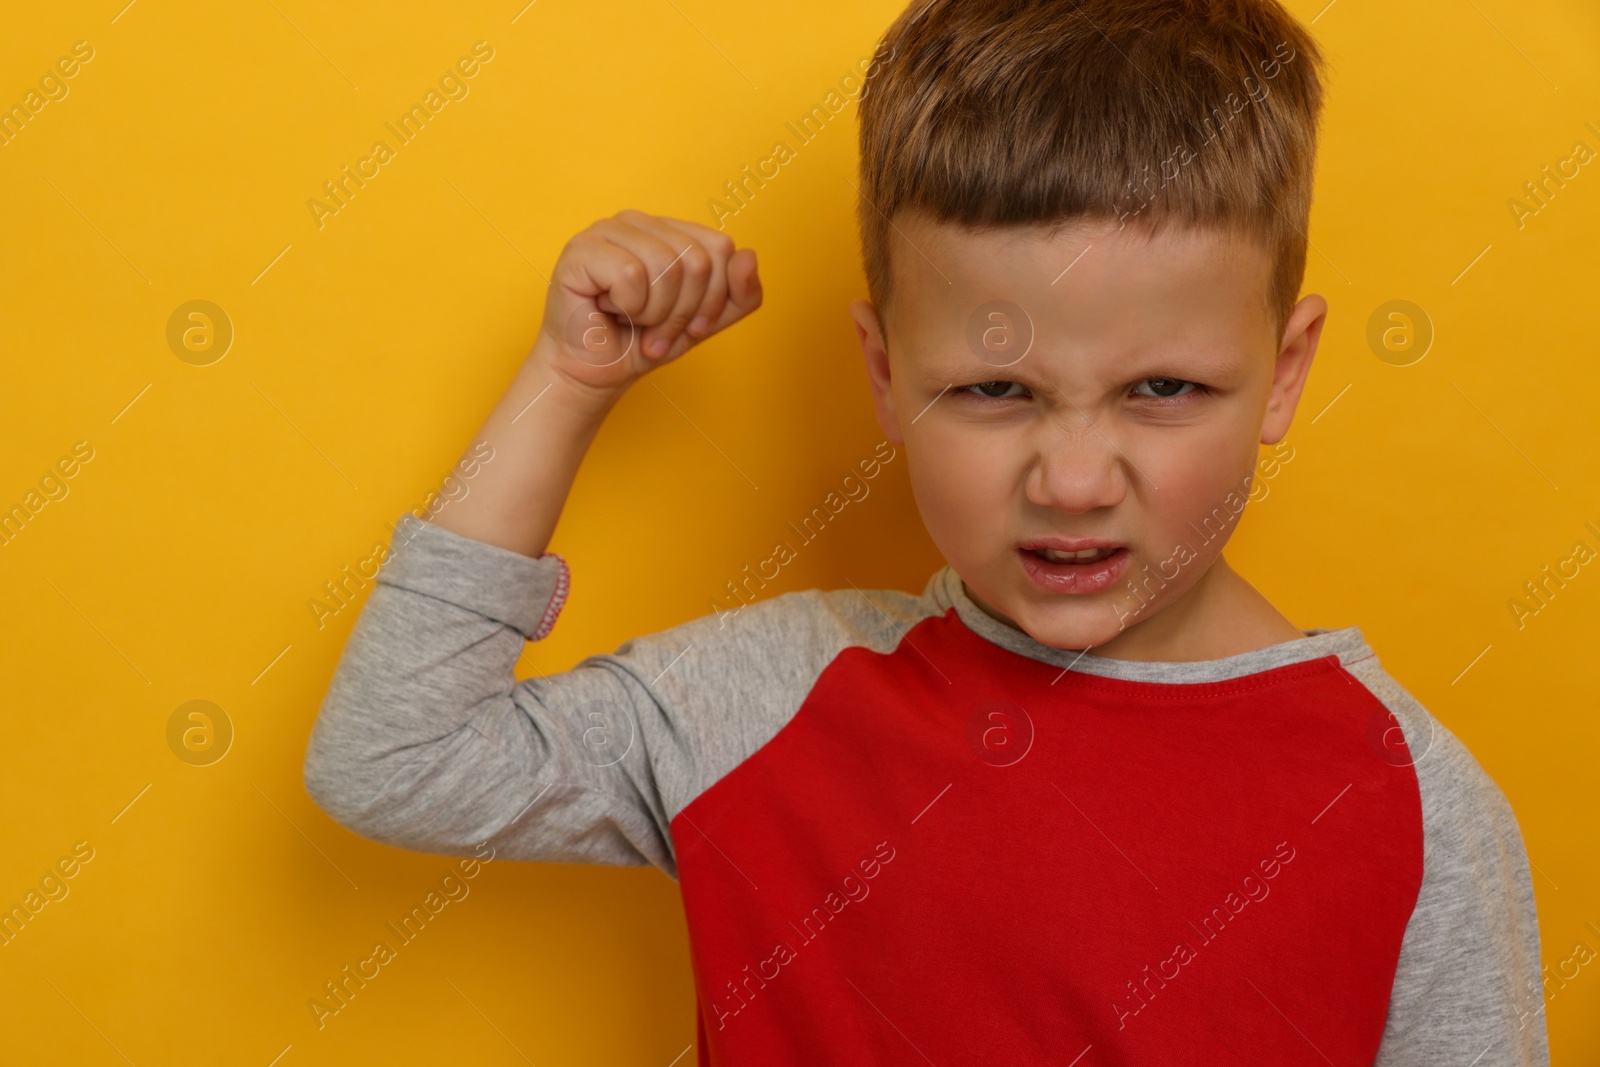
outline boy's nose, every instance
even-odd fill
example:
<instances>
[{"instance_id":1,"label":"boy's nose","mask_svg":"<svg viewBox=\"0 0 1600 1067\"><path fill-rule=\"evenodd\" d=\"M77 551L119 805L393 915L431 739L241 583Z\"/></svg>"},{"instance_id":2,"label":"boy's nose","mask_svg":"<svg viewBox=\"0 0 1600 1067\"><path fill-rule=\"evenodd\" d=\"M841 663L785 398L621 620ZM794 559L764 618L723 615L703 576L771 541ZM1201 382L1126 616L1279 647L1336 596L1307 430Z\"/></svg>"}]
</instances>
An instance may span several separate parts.
<instances>
[{"instance_id":1,"label":"boy's nose","mask_svg":"<svg viewBox=\"0 0 1600 1067\"><path fill-rule=\"evenodd\" d=\"M1069 513L1078 514L1116 505L1126 497L1131 477L1137 477L1130 459L1110 436L1083 415L1069 412L1064 418L1042 421L1029 443L1035 454L1024 486L1029 503Z\"/></svg>"}]
</instances>

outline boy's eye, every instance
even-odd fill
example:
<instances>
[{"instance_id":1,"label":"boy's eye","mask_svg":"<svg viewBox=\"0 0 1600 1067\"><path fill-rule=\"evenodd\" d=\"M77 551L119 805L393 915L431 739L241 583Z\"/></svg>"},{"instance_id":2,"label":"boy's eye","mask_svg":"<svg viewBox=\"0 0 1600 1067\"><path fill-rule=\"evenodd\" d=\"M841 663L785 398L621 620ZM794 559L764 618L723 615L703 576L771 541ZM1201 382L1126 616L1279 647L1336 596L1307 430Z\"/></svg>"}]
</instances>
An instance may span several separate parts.
<instances>
[{"instance_id":1,"label":"boy's eye","mask_svg":"<svg viewBox=\"0 0 1600 1067\"><path fill-rule=\"evenodd\" d=\"M1156 377L1142 380L1135 387L1135 395L1166 399L1184 395L1198 387L1196 383L1174 378Z\"/></svg>"},{"instance_id":2,"label":"boy's eye","mask_svg":"<svg viewBox=\"0 0 1600 1067\"><path fill-rule=\"evenodd\" d=\"M987 381L964 386L963 390L982 397L992 399L1001 399L1024 395L1027 391L1020 383L1012 381Z\"/></svg>"}]
</instances>

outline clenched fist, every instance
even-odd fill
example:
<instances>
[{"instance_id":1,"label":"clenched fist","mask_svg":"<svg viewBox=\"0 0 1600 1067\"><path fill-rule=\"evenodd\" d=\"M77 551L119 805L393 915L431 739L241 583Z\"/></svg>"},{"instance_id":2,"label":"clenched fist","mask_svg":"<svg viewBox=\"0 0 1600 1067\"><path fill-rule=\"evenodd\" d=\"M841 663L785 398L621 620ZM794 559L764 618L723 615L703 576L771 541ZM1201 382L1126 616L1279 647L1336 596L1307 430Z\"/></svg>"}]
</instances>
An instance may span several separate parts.
<instances>
[{"instance_id":1,"label":"clenched fist","mask_svg":"<svg viewBox=\"0 0 1600 1067\"><path fill-rule=\"evenodd\" d=\"M566 244L554 268L541 331L552 370L593 390L620 391L655 366L676 358L696 343L733 324L759 307L763 296L753 249L737 249L729 236L699 224L626 209L581 231Z\"/></svg>"}]
</instances>

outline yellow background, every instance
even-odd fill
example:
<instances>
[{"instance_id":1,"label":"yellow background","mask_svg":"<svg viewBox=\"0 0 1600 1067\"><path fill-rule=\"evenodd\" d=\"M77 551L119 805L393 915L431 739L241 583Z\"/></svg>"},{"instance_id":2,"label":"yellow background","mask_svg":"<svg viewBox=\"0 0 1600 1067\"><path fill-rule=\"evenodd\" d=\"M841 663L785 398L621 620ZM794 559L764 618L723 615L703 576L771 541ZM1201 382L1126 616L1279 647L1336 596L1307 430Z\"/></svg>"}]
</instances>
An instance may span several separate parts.
<instances>
[{"instance_id":1,"label":"yellow background","mask_svg":"<svg viewBox=\"0 0 1600 1067\"><path fill-rule=\"evenodd\" d=\"M304 743L357 608L317 626L307 603L439 485L532 342L549 269L569 234L626 206L706 221L709 200L873 50L895 0L768 5L709 0L323 5L294 0L104 2L10 9L0 41L0 104L17 103L78 39L96 54L0 155L4 202L0 506L14 505L81 439L96 455L0 555L6 637L0 905L16 904L80 840L96 855L0 956L0 1061L93 1064L693 1063L694 1018L685 931L674 885L656 870L494 863L320 1033L306 1003L439 881L452 861L372 844L331 823L302 790ZM1507 602L1600 523L1594 381L1600 164L1590 163L1519 230L1506 202L1600 127L1600 12L1585 0L1358 3L1293 2L1332 60L1307 287L1333 306L1286 466L1236 536L1230 559L1300 626L1359 624L1389 670L1465 741L1513 802L1534 864L1545 960L1553 969L1581 941L1600 951L1596 638L1600 631L1600 566L1588 565L1519 631ZM546 672L700 614L878 441L845 304L864 292L852 220L855 138L852 106L727 224L760 253L767 297L760 314L634 389L608 422L584 468L553 545L574 567L575 602L519 669ZM855 584L917 589L939 563L915 516L902 461L782 574L776 589ZM469 87L320 230L305 205L479 39L496 50ZM1554 991L1547 1014L1557 1064L1600 1058L1600 960ZM1417 302L1437 329L1432 351L1411 367L1383 363L1365 341L1368 314L1392 298ZM195 298L216 302L234 323L232 350L210 367L182 363L165 343L172 310ZM194 698L216 702L234 725L232 750L210 767L181 763L165 739L172 710Z\"/></svg>"}]
</instances>

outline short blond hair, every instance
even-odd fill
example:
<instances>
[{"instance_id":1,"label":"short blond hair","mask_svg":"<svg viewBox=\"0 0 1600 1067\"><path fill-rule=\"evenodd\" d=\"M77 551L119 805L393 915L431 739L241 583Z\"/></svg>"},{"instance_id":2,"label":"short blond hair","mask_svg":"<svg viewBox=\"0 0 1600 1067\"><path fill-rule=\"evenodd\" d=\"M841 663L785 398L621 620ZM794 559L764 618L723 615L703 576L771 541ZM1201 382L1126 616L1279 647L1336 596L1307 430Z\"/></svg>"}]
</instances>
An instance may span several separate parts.
<instances>
[{"instance_id":1,"label":"short blond hair","mask_svg":"<svg viewBox=\"0 0 1600 1067\"><path fill-rule=\"evenodd\" d=\"M1324 61L1310 33L1275 0L916 0L885 32L859 111L860 175L858 217L870 296L883 316L893 298L888 246L894 218L903 211L970 226L1057 225L1080 217L1118 220L1155 234L1170 223L1216 228L1257 240L1272 256L1266 308L1280 334L1304 278Z\"/></svg>"}]
</instances>

